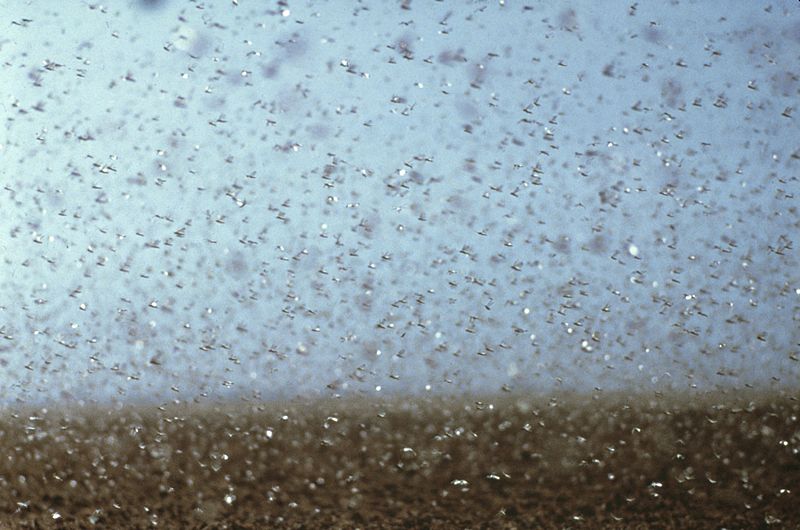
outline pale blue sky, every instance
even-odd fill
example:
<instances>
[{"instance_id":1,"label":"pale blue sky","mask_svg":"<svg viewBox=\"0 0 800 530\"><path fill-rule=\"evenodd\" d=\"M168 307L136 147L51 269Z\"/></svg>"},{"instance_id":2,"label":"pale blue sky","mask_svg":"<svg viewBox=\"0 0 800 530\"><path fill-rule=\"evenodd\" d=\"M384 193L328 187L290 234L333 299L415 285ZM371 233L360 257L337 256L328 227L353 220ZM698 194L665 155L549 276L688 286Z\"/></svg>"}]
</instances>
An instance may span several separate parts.
<instances>
[{"instance_id":1,"label":"pale blue sky","mask_svg":"<svg viewBox=\"0 0 800 530\"><path fill-rule=\"evenodd\" d=\"M291 2L284 4L216 2L0 3L5 28L0 39L0 104L6 121L0 136L0 320L3 399L193 399L199 396L414 392L580 389L714 388L718 386L798 386L800 339L800 269L792 240L798 231L799 117L800 16L796 2L550 3L412 2L408 10L395 3Z\"/></svg>"}]
</instances>

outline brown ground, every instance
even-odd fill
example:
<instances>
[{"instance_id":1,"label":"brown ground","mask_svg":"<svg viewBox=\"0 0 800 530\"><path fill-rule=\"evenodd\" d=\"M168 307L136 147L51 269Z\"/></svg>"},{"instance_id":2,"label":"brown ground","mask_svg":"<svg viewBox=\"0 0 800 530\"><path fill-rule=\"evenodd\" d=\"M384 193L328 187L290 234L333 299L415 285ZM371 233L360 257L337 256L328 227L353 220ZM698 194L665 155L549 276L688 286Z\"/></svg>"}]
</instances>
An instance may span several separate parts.
<instances>
[{"instance_id":1,"label":"brown ground","mask_svg":"<svg viewBox=\"0 0 800 530\"><path fill-rule=\"evenodd\" d=\"M303 405L242 403L221 408L175 405L150 409L59 411L4 410L0 425L0 528L64 527L142 528L152 524L169 528L385 528L527 528L542 527L687 528L800 527L800 401L788 395L715 395L688 400L650 395L603 397L497 397L490 399L436 399L406 403L329 400Z\"/></svg>"}]
</instances>

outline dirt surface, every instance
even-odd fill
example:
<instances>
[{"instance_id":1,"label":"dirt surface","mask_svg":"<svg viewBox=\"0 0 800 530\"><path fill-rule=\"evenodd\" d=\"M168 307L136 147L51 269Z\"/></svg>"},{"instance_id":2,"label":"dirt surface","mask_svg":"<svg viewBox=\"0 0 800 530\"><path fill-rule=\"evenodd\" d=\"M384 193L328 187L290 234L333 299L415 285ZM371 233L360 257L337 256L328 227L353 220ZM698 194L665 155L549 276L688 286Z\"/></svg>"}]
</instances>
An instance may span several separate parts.
<instances>
[{"instance_id":1,"label":"dirt surface","mask_svg":"<svg viewBox=\"0 0 800 530\"><path fill-rule=\"evenodd\" d=\"M142 528L155 525L168 528L532 528L536 527L705 528L800 527L800 402L790 394L750 396L716 394L684 400L657 395L617 396L497 396L493 398L370 402L339 399L306 403L258 404L246 401L221 407L173 404L159 408L52 410L5 409L0 424L0 528Z\"/></svg>"}]
</instances>

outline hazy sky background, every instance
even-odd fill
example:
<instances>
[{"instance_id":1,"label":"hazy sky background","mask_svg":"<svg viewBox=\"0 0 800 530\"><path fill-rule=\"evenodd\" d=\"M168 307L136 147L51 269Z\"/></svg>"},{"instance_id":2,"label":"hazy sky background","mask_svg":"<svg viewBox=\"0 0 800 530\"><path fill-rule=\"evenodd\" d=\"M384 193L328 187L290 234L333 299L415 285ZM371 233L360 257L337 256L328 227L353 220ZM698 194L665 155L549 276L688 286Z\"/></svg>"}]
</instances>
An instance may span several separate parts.
<instances>
[{"instance_id":1,"label":"hazy sky background","mask_svg":"<svg viewBox=\"0 0 800 530\"><path fill-rule=\"evenodd\" d=\"M798 386L800 372L800 268L793 240L798 231L800 7L796 2L291 2L153 1L142 2L2 2L0 104L0 380L3 399L196 399L204 396L477 391L618 388L630 389Z\"/></svg>"}]
</instances>

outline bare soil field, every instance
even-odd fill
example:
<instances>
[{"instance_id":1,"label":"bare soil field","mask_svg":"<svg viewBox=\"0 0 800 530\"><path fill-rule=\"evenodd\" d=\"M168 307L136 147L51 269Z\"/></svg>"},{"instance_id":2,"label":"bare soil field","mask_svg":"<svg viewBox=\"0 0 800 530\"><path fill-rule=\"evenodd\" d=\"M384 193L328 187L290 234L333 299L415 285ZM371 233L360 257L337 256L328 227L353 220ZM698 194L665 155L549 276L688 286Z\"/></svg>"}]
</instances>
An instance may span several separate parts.
<instances>
[{"instance_id":1,"label":"bare soil field","mask_svg":"<svg viewBox=\"0 0 800 530\"><path fill-rule=\"evenodd\" d=\"M689 397L656 395L556 396L506 395L480 398L445 398L374 401L359 399L329 399L312 402L257 403L245 400L221 406L170 404L161 407L36 409L5 407L0 420L0 528L539 528L800 528L800 403L795 394L714 394Z\"/></svg>"}]
</instances>

